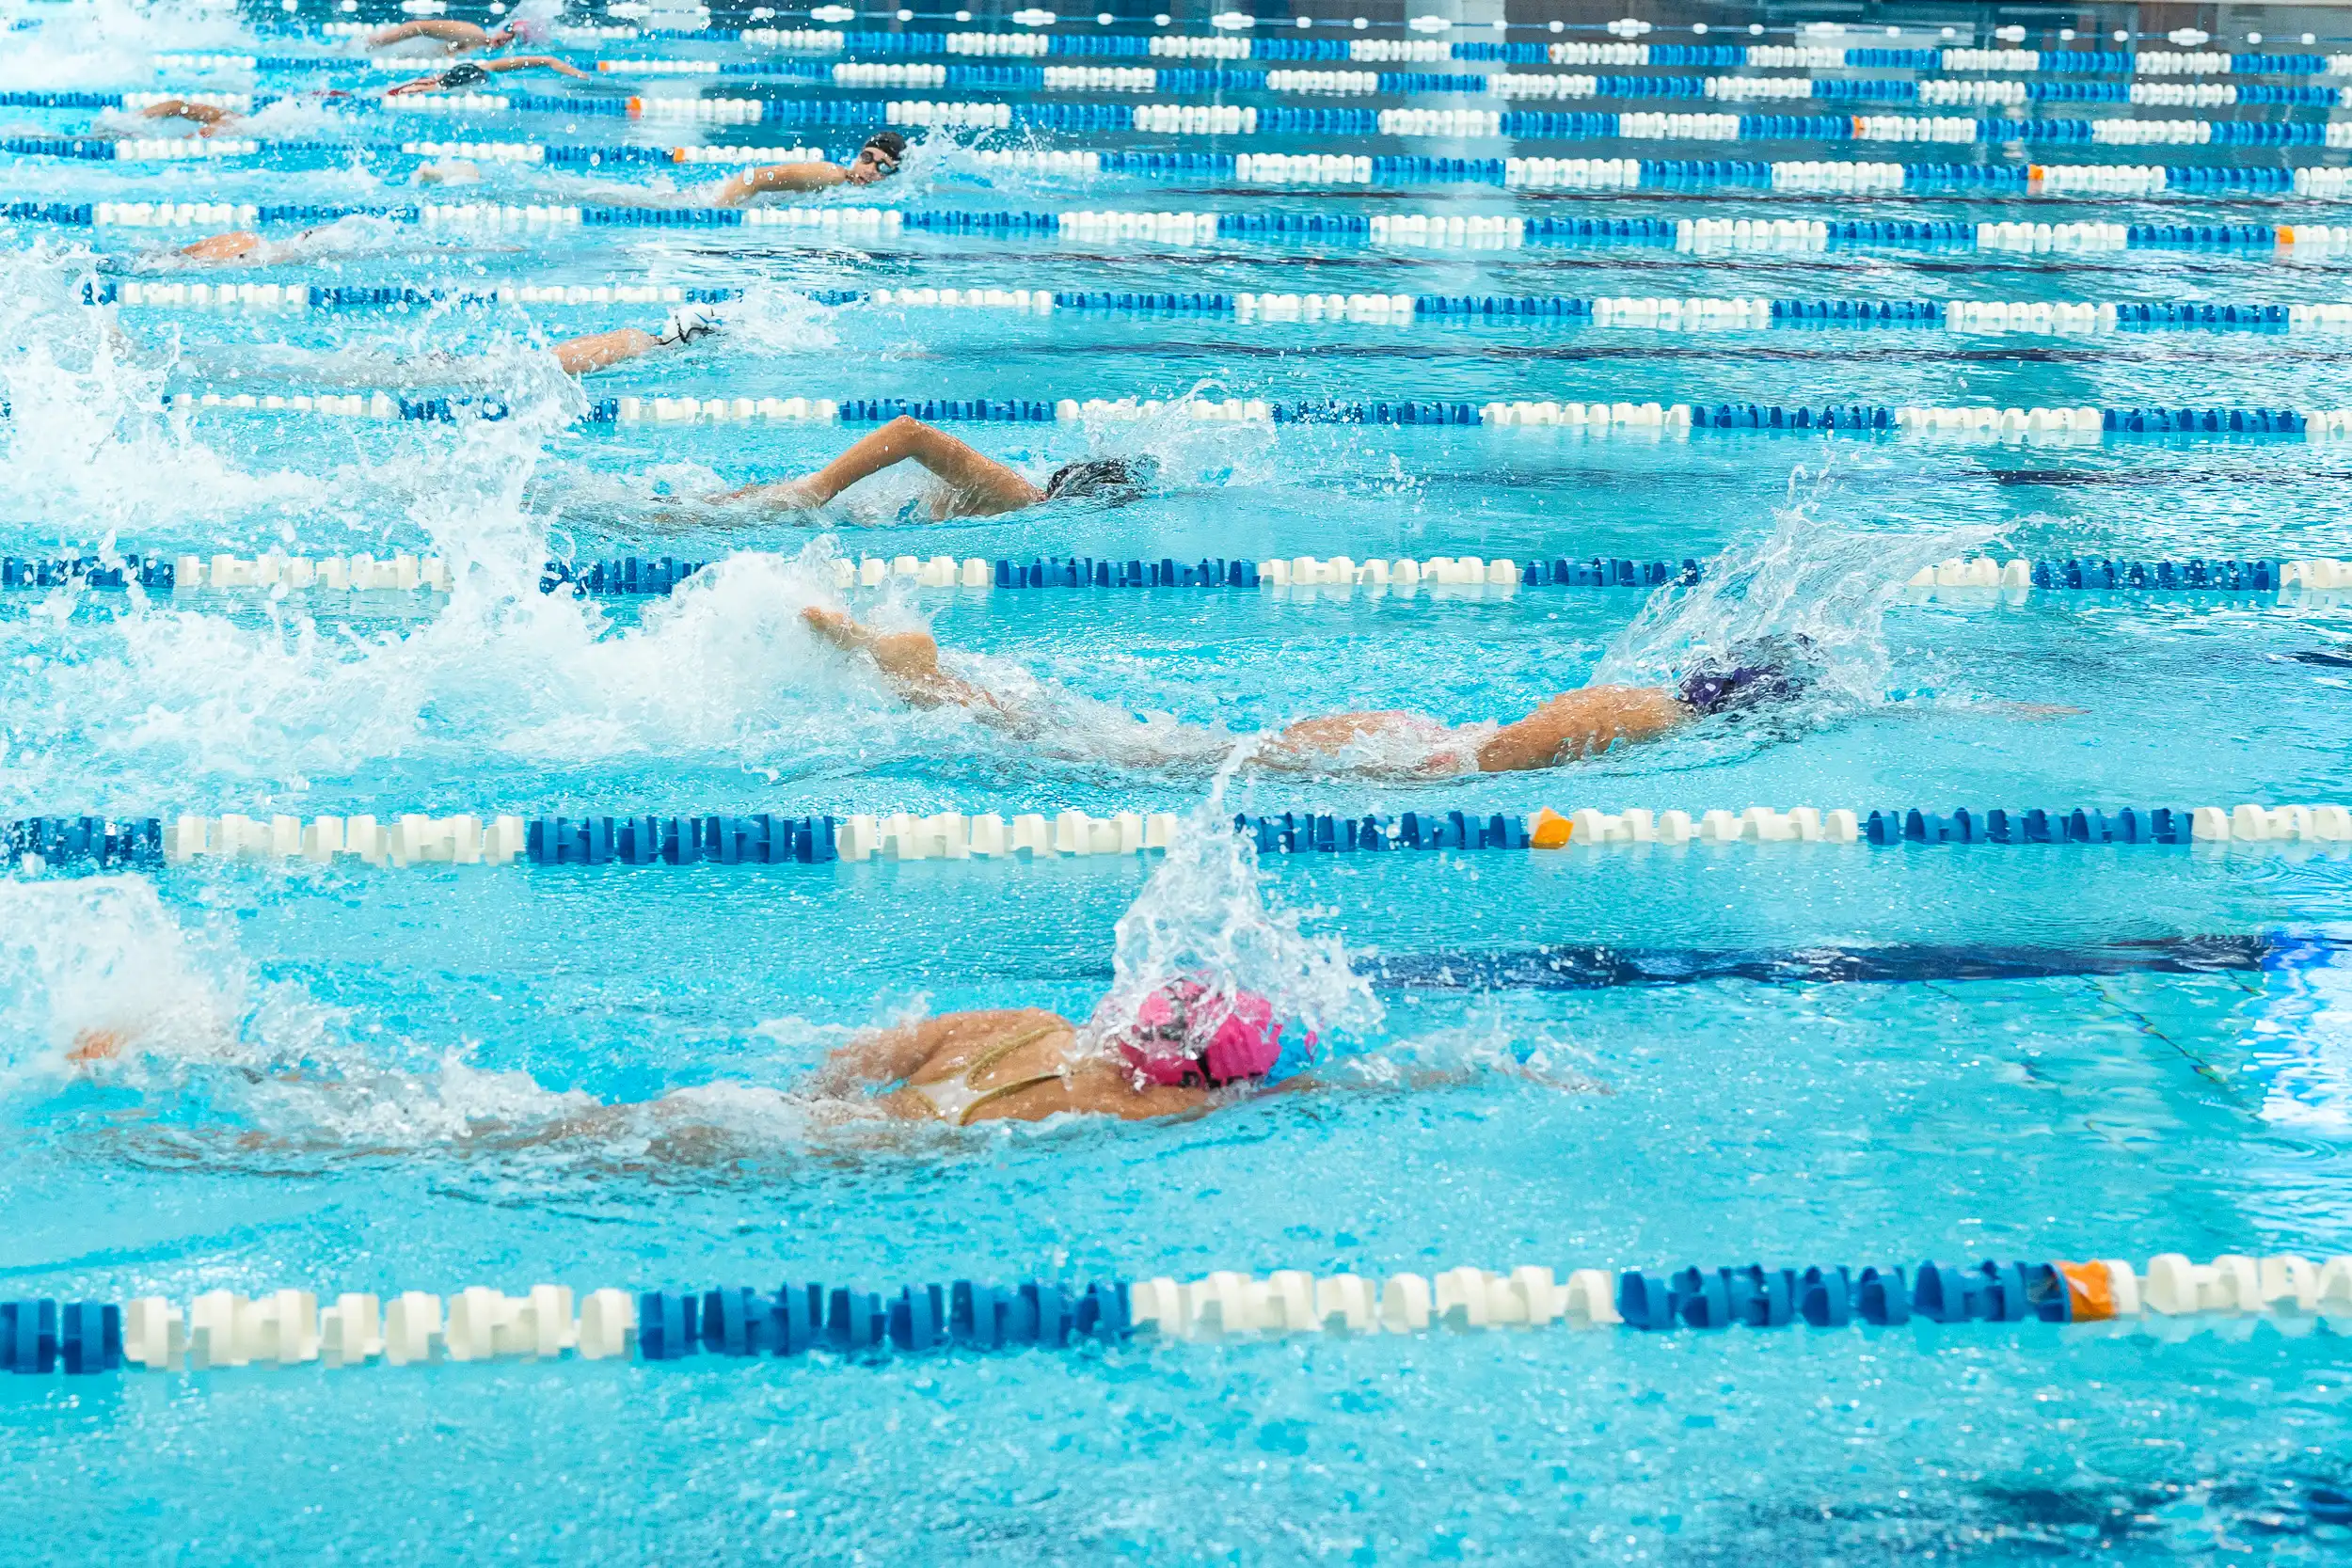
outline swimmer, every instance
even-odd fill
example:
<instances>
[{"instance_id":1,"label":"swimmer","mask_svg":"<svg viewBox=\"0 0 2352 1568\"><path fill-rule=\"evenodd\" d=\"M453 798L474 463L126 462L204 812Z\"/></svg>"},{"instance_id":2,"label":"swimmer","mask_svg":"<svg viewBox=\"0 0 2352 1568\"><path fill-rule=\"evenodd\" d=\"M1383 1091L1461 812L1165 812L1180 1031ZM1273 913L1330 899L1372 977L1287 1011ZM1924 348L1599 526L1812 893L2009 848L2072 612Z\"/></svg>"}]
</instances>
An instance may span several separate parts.
<instances>
[{"instance_id":1,"label":"swimmer","mask_svg":"<svg viewBox=\"0 0 2352 1568\"><path fill-rule=\"evenodd\" d=\"M495 30L486 30L476 24L461 21L436 19L405 22L383 29L368 38L367 48L379 50L420 40L431 40L450 55L499 48L519 41L540 42L548 35L545 24L535 19L516 18Z\"/></svg>"},{"instance_id":2,"label":"swimmer","mask_svg":"<svg viewBox=\"0 0 2352 1568\"><path fill-rule=\"evenodd\" d=\"M1348 712L1302 720L1260 739L1249 765L1265 771L1418 779L1542 769L1602 754L1613 748L1653 740L1709 716L1737 716L1793 698L1804 689L1807 639L1761 639L1699 662L1675 687L1592 686L1552 697L1516 721L1452 725L1422 714L1393 710ZM1044 732L1041 718L1019 703L941 669L937 641L927 632L877 633L838 611L812 606L803 611L803 620L827 642L869 660L897 697L915 707L960 706L983 723L1030 739Z\"/></svg>"},{"instance_id":3,"label":"swimmer","mask_svg":"<svg viewBox=\"0 0 2352 1568\"><path fill-rule=\"evenodd\" d=\"M946 483L929 500L930 520L996 515L1059 499L1094 499L1120 501L1136 499L1157 474L1157 461L1148 457L1093 459L1068 464L1056 470L1041 487L1006 465L988 458L959 438L904 415L862 437L818 472L795 481L747 486L708 499L715 503L747 502L778 510L803 511L821 507L859 482L898 463L913 461Z\"/></svg>"},{"instance_id":4,"label":"swimmer","mask_svg":"<svg viewBox=\"0 0 2352 1568\"><path fill-rule=\"evenodd\" d=\"M1059 1115L1101 1116L1132 1121L1201 1113L1267 1086L1282 1053L1285 1027L1266 997L1246 990L1217 988L1208 975L1173 979L1151 991L1125 1017L1113 1017L1106 998L1085 1026L1041 1007L955 1012L868 1033L834 1051L803 1084L801 1097L820 1105L959 1127L993 1120L1040 1121ZM72 1071L92 1075L142 1047L150 1030L113 1024L81 1030L64 1055ZM614 1104L578 1112L509 1145L610 1128L634 1113L669 1104L667 1100L643 1104ZM282 1071L246 1075L322 1085L317 1075Z\"/></svg>"},{"instance_id":5,"label":"swimmer","mask_svg":"<svg viewBox=\"0 0 2352 1568\"><path fill-rule=\"evenodd\" d=\"M448 90L461 90L486 83L494 73L544 68L582 80L595 80L591 74L552 56L533 55L495 58L482 62L463 61L439 71L401 83L385 89L387 98Z\"/></svg>"},{"instance_id":6,"label":"swimmer","mask_svg":"<svg viewBox=\"0 0 2352 1568\"><path fill-rule=\"evenodd\" d=\"M771 192L813 192L845 184L865 186L898 172L907 139L898 132L881 131L869 136L855 158L846 166L823 161L763 166L742 169L713 189L707 199L715 206L741 206L760 194Z\"/></svg>"},{"instance_id":7,"label":"swimmer","mask_svg":"<svg viewBox=\"0 0 2352 1568\"><path fill-rule=\"evenodd\" d=\"M723 329L722 319L689 305L675 309L660 331L651 333L631 327L580 337L554 345L552 351L565 374L580 376L660 350L690 345Z\"/></svg>"},{"instance_id":8,"label":"swimmer","mask_svg":"<svg viewBox=\"0 0 2352 1568\"><path fill-rule=\"evenodd\" d=\"M721 317L694 306L679 306L654 332L631 326L590 334L554 343L549 350L565 375L581 376L660 351L688 346L720 333L725 325ZM246 260L260 263L285 261L320 230L308 230L287 241L272 243L248 230L210 236L169 253L182 261L228 263ZM402 357L397 368L401 385L411 385L417 372L455 372L464 369L463 356L437 352Z\"/></svg>"},{"instance_id":9,"label":"swimmer","mask_svg":"<svg viewBox=\"0 0 2352 1568\"><path fill-rule=\"evenodd\" d=\"M836 1099L882 1092L874 1104L890 1117L962 1126L992 1119L1041 1120L1060 1114L1100 1115L1136 1121L1202 1111L1235 1097L1227 1091L1263 1086L1281 1053L1283 1027L1266 998L1248 991L1219 993L1198 978L1182 978L1152 990L1129 1019L1109 1020L1101 1006L1086 1029L1048 1010L1031 1008L955 1013L867 1035L834 1052L811 1080L811 1086Z\"/></svg>"},{"instance_id":10,"label":"swimmer","mask_svg":"<svg viewBox=\"0 0 2352 1568\"><path fill-rule=\"evenodd\" d=\"M199 125L198 136L209 138L233 128L240 122L240 117L230 111L216 106L173 97L150 105L140 111L140 118L148 119L183 119Z\"/></svg>"}]
</instances>

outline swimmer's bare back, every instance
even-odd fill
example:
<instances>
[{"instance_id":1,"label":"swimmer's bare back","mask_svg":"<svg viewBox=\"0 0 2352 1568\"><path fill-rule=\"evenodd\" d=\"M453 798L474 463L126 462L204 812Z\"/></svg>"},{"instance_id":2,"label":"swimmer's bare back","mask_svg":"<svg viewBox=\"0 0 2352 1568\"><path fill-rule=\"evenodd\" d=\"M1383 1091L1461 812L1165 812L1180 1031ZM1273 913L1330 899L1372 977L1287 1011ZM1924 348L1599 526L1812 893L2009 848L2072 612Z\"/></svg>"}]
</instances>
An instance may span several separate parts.
<instances>
[{"instance_id":1,"label":"swimmer's bare back","mask_svg":"<svg viewBox=\"0 0 2352 1568\"><path fill-rule=\"evenodd\" d=\"M173 251L173 255L192 261L230 261L247 258L262 247L263 241L259 234L248 231L232 231L205 237Z\"/></svg>"},{"instance_id":2,"label":"swimmer's bare back","mask_svg":"<svg viewBox=\"0 0 2352 1568\"><path fill-rule=\"evenodd\" d=\"M1268 771L1311 773L1338 769L1360 776L1398 778L1443 778L1466 773L1537 770L1599 754L1614 746L1654 739L1695 717L1693 711L1660 688L1604 686L1556 695L1524 719L1497 729L1475 725L1453 728L1426 715L1395 709L1321 716L1294 723L1259 747L1254 762Z\"/></svg>"},{"instance_id":3,"label":"swimmer's bare back","mask_svg":"<svg viewBox=\"0 0 2352 1568\"><path fill-rule=\"evenodd\" d=\"M1466 773L1536 770L1599 754L1615 746L1652 740L1695 719L1696 712L1661 687L1597 686L1554 696L1523 719L1493 730L1478 725L1455 729L1425 715L1395 710L1355 712L1300 720L1261 744L1251 762L1273 772L1344 772L1373 777L1436 778ZM877 633L839 611L812 606L802 612L804 622L834 646L867 656L895 693L914 706L962 706L986 722L1016 730L1027 728L1025 716L993 693L940 669L936 641L927 632Z\"/></svg>"},{"instance_id":4,"label":"swimmer's bare back","mask_svg":"<svg viewBox=\"0 0 2352 1568\"><path fill-rule=\"evenodd\" d=\"M1068 1020L1041 1008L1014 1008L949 1013L863 1036L835 1051L812 1079L812 1087L840 1097L889 1088L874 1103L886 1114L906 1120L943 1120L942 1096L927 1092L948 1085L961 1091L946 1098L946 1104L961 1106L953 1118L958 1126L996 1119L1039 1120L1057 1115L1101 1115L1139 1121L1205 1109L1215 1092L1200 1086L1139 1084L1135 1074L1107 1058L1073 1053L1077 1030Z\"/></svg>"}]
</instances>

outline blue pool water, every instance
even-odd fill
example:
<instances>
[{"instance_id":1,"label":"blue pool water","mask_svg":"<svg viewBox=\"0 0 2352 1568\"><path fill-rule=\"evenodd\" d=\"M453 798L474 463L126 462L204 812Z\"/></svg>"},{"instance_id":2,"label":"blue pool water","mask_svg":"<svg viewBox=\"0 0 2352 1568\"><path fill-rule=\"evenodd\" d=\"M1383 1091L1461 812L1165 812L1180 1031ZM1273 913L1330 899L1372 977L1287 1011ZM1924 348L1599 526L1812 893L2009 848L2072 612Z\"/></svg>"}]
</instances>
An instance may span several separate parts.
<instances>
[{"instance_id":1,"label":"blue pool water","mask_svg":"<svg viewBox=\"0 0 2352 1568\"><path fill-rule=\"evenodd\" d=\"M251 263L199 270L167 255L208 228L9 225L1 557L429 554L455 563L454 594L0 589L0 816L1177 812L1193 834L1177 856L771 866L147 865L107 873L19 862L0 882L0 1299L620 1288L1315 1274L1707 1267L2351 1252L2345 846L1751 844L1259 857L1217 830L1234 814L2164 806L2344 802L2352 592L1905 592L1913 572L1950 557L2295 560L2352 556L2340 444L2230 433L2060 439L1097 419L951 427L1034 479L1089 454L1156 457L1152 494L930 525L902 472L815 515L755 515L702 498L814 470L864 425L586 420L598 398L867 398L2333 409L2352 403L2342 331L1635 328L1580 320L1328 322L816 302L830 291L911 289L2308 304L2341 299L2351 258L2305 245L2058 254L1857 246L1800 253L1585 243L1486 249L603 227L483 232L361 216ZM2344 1340L2309 1317L2175 1323L1312 1336L871 1358L515 1361L0 1377L0 1450L28 1497L18 1560L2329 1560L2347 1543ZM1248 1097L1195 1120L929 1128L841 1115L804 1085L828 1049L912 1012L1041 1006L1079 1017L1143 956L1142 926L1275 974L1319 1027L1313 1091ZM1328 188L1006 169L981 152L1034 149L1932 161L2021 167L2019 148L1260 137L930 131L895 182L812 207L2310 225L2341 204L2289 195L1816 194L1724 187L1518 193L1489 184ZM162 163L8 154L7 201L693 206L719 167L503 166L426 188L400 140L855 147L863 129L360 111L305 102L260 112L261 154ZM1426 782L1218 771L1248 735L1348 708L1505 720L1590 680L1668 681L1699 647L1768 631L1814 639L1821 678L1767 722L1717 722L1566 768ZM836 591L836 557L1695 559L1695 587ZM397 77L158 66L158 53L327 55L326 13L24 6L0 55L0 92L284 91ZM718 338L568 381L548 344L665 317L668 305L453 304L292 311L84 302L130 281L470 289L554 284L738 290ZM1036 703L1043 739L902 705L803 630L802 608L841 602L885 626L929 625L959 668ZM2269 170L2343 162L2324 147L2036 147L2047 161ZM632 555L713 562L670 596L543 594L543 564ZM990 94L681 76L567 87L858 103ZM199 401L376 391L458 400L453 420L376 420ZM151 132L119 109L0 109L9 137ZM1608 11L1566 7L1451 36L1604 40ZM738 42L655 33L566 58L757 58ZM1207 36L1206 13L1058 23L1051 36ZM2255 14L2271 48L2338 50L2323 10ZM2051 112L2318 125L2254 104ZM1750 16L1674 11L1651 40L1742 37ZM1401 10L1299 37L1419 39ZM855 28L1017 31L994 12ZM68 1059L94 1031L134 1042L116 1066Z\"/></svg>"}]
</instances>

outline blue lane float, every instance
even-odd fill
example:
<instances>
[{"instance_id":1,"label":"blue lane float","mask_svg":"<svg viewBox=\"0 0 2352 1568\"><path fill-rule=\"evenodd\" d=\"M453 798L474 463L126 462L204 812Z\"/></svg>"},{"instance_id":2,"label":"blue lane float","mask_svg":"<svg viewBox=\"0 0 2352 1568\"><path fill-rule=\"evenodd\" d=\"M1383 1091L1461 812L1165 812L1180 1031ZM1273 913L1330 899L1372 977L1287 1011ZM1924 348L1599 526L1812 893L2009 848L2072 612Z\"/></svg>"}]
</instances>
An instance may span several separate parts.
<instances>
[{"instance_id":1,"label":"blue lane float","mask_svg":"<svg viewBox=\"0 0 2352 1568\"><path fill-rule=\"evenodd\" d=\"M1653 1334L1984 1327L2024 1335L2090 1325L2176 1339L2203 1326L2268 1324L2280 1333L2352 1332L2352 1259L2223 1255L2205 1264L2167 1253L2147 1260L1990 1258L1968 1262L1691 1266L1664 1269L1451 1268L1431 1275L1219 1272L1198 1277L916 1281L879 1289L803 1279L681 1290L533 1286L519 1296L475 1285L452 1294L211 1291L182 1306L166 1298L0 1300L0 1372L41 1377L320 1365L332 1369L483 1361L615 1360L664 1365L749 1363L818 1354L853 1365L882 1365L901 1356L1106 1351L1127 1342L1214 1342L1293 1336L1557 1329ZM2332 1491L2314 1502L2352 1518Z\"/></svg>"},{"instance_id":2,"label":"blue lane float","mask_svg":"<svg viewBox=\"0 0 2352 1568\"><path fill-rule=\"evenodd\" d=\"M1219 54L1234 50L1242 59L1298 63L1364 63L1361 40L1173 33L986 33L960 27L954 33L923 29L847 31L821 37L824 58L940 59L973 57L949 44L950 38L1019 40L1008 52L1082 59L1160 59L1192 57L1185 47L1209 41ZM1808 44L1804 55L1828 70L1946 71L1975 76L1992 71L2068 76L2152 74L2179 57L2178 52L2111 49L1985 50L1947 46L1926 48L1861 47L1829 50ZM1623 43L1599 41L1609 57L1654 69L1779 69L1787 64L1785 45ZM1462 40L1438 45L1438 57L1451 63L1581 64L1596 43ZM2330 57L2317 53L2239 51L2225 55L2228 75L2322 76L2335 73ZM662 29L662 40L772 49L781 41L775 29ZM259 55L254 69L342 72L370 70L371 64L341 54ZM296 24L264 22L252 25L258 34L335 47L339 40ZM1602 27L1570 24L1568 34L1599 35ZM1375 23L1384 32L1396 24Z\"/></svg>"},{"instance_id":3,"label":"blue lane float","mask_svg":"<svg viewBox=\"0 0 2352 1568\"><path fill-rule=\"evenodd\" d=\"M574 287L505 284L476 288L409 284L254 286L249 295L230 285L191 295L191 284L103 279L84 281L80 293L85 304L313 310L394 309L437 305L733 303L745 296L742 289L707 286ZM1033 297L1028 291L995 291L1009 309L1035 309L1047 300L1056 310L1132 315L1227 316L1258 314L1305 296L1164 292L1060 291ZM1764 306L1760 325L1851 328L1939 327L1947 325L1949 301L1925 299L1787 298L1765 301L1698 301L1704 306ZM2113 302L2113 325L2120 328L2288 331L2297 326L2297 305L2211 302ZM1574 296L1403 295L1415 318L1591 323L1601 301ZM799 292L811 302L832 308L879 303L905 308L918 300L866 290L810 288ZM977 304L978 290L970 298L942 297L941 305ZM2235 243L2187 238L2183 243Z\"/></svg>"},{"instance_id":4,"label":"blue lane float","mask_svg":"<svg viewBox=\"0 0 2352 1568\"><path fill-rule=\"evenodd\" d=\"M1139 855L1165 851L1184 828L1169 814L1124 812L1102 819L1073 810L1053 816L981 814L568 814L437 817L415 814L299 816L35 817L0 821L0 861L28 873L143 869L202 861L326 864L582 867L771 866L936 859L993 861ZM1881 847L2160 847L2282 845L2352 853L2352 813L2343 805L2010 808L1810 808L1603 813L1592 808L1516 814L1443 811L1235 815L1231 830L1265 856L1386 855L1416 851L1509 852L1773 844Z\"/></svg>"},{"instance_id":5,"label":"blue lane float","mask_svg":"<svg viewBox=\"0 0 2352 1568\"><path fill-rule=\"evenodd\" d=\"M906 233L1007 241L1110 238L1068 226L1066 218L1108 219L1121 214L1063 212L875 209L863 212L878 239ZM398 223L544 224L552 217L527 218L527 207L486 209L479 219L461 205L428 214L414 204L273 203L223 212L213 226L313 227L358 216ZM584 227L633 229L764 228L792 234L822 227L783 220L803 212L814 221L822 210L600 206L544 210ZM1200 214L1218 239L1247 244L1359 246L1377 243L1372 221L1363 215L1229 212ZM1676 247L1691 244L1687 219L1538 216L1519 218L1517 244L1587 246ZM1963 220L1840 220L1820 223L1818 243L1828 249L1980 249L1979 225ZM2296 229L2267 224L2139 224L2122 227L2124 250L2193 249L2269 253L2294 242ZM0 218L64 227L167 227L150 216L131 215L152 204L25 202L0 203Z\"/></svg>"},{"instance_id":6,"label":"blue lane float","mask_svg":"<svg viewBox=\"0 0 2352 1568\"><path fill-rule=\"evenodd\" d=\"M1980 584L1975 578L1948 586L2025 587L2055 591L2120 592L2274 593L2294 585L2334 587L2340 563L2328 562L2327 582L2315 582L2317 562L2294 562L2279 558L2197 558L2152 561L2111 558L2050 558L2026 562L2023 580L2005 584L1997 562ZM1021 590L1261 588L1265 562L1246 558L976 558L956 563L954 579L928 585ZM181 587L262 585L258 558L131 554L117 556L0 557L0 589L172 592ZM605 597L665 596L711 562L698 558L624 556L586 561L548 561L543 567L540 591ZM1673 562L1592 556L1538 558L1513 562L1512 584L1530 587L1652 589L1699 582L1704 569L1697 557ZM875 557L864 563L876 578L910 575ZM217 561L230 561L236 581L216 581ZM429 572L406 583L410 589L437 586ZM1918 586L1938 586L1931 567ZM346 580L321 587L376 587ZM202 567L183 580L188 562Z\"/></svg>"}]
</instances>

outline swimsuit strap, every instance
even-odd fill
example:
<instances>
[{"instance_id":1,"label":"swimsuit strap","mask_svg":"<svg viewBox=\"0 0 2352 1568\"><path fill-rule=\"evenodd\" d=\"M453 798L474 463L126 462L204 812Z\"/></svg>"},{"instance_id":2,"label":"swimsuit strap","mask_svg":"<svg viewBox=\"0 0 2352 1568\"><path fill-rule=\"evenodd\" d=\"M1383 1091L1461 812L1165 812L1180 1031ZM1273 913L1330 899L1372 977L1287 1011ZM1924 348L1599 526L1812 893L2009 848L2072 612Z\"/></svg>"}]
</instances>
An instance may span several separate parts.
<instances>
[{"instance_id":1,"label":"swimsuit strap","mask_svg":"<svg viewBox=\"0 0 2352 1568\"><path fill-rule=\"evenodd\" d=\"M1075 1033L1075 1029L1065 1022L1057 1021L1050 1024L1041 1025L1016 1034L984 1051L968 1064L962 1075L965 1085L977 1088L980 1086L977 1081L982 1074L999 1064L1016 1051L1057 1033ZM1058 1072L1049 1076L1060 1076Z\"/></svg>"},{"instance_id":2,"label":"swimsuit strap","mask_svg":"<svg viewBox=\"0 0 2352 1568\"><path fill-rule=\"evenodd\" d=\"M1034 1076L1005 1085L994 1086L981 1093L967 1104L957 1119L957 1127L969 1126L975 1110L994 1101L1049 1082L1063 1082L1061 1073L1057 1071Z\"/></svg>"}]
</instances>

